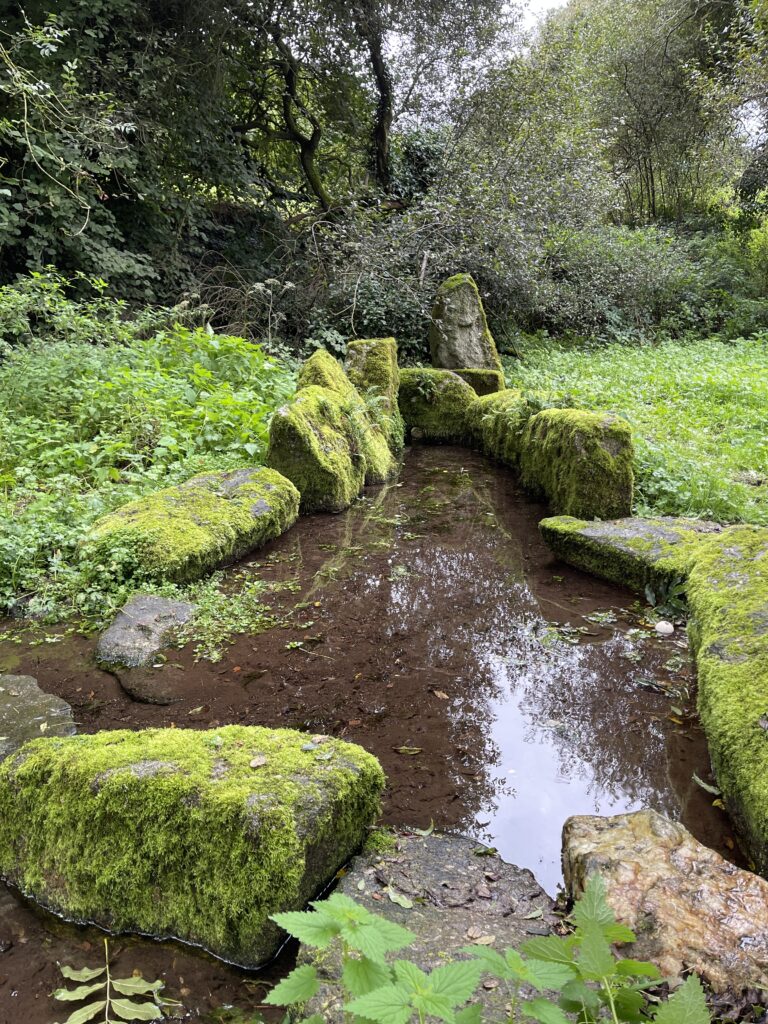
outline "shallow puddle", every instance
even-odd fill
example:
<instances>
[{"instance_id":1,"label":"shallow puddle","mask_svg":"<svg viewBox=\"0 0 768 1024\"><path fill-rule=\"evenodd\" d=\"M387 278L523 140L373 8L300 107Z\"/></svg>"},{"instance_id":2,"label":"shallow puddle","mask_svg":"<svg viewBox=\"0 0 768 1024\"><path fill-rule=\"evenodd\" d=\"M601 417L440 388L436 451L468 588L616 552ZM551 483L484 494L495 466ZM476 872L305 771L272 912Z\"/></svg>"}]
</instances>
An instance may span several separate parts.
<instances>
[{"instance_id":1,"label":"shallow puddle","mask_svg":"<svg viewBox=\"0 0 768 1024\"><path fill-rule=\"evenodd\" d=\"M537 524L547 510L525 500L510 474L463 448L412 448L399 483L370 493L347 514L307 518L245 566L248 574L286 585L270 598L281 625L255 636L239 637L217 663L195 662L192 648L167 652L166 664L155 671L180 699L167 708L130 701L114 677L92 667L93 642L78 637L30 648L0 645L0 670L34 674L43 688L72 703L81 730L166 725L207 728L232 721L331 732L362 744L381 759L389 778L384 817L391 824L461 830L495 846L505 859L530 868L552 894L560 882L560 831L568 814L607 814L649 806L681 820L700 840L728 854L733 844L728 821L692 777L710 777L706 745L693 717L691 668L683 633L663 640L647 625L631 594L556 563L538 535ZM55 959L92 963L99 950L82 950L94 937L55 925L6 896L0 908L0 968L0 1021L48 1022L56 1017L46 994L56 985ZM129 966L166 978L170 994L184 1002L187 1020L209 1020L210 1009L232 1002L246 1010L258 1004L260 989L234 970L168 946L131 942L124 955Z\"/></svg>"}]
</instances>

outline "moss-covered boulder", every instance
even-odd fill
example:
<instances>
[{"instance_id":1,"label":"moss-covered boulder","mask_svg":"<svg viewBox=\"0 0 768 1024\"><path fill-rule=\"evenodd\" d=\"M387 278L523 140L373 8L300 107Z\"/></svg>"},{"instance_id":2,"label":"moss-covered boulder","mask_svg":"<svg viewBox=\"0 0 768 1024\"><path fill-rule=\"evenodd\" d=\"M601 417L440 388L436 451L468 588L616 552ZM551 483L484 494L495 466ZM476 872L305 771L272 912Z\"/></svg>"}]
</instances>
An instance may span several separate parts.
<instances>
[{"instance_id":1,"label":"moss-covered boulder","mask_svg":"<svg viewBox=\"0 0 768 1024\"><path fill-rule=\"evenodd\" d=\"M293 401L277 410L271 420L267 464L293 482L301 496L300 509L305 514L322 511L337 512L346 508L358 497L364 484L379 484L396 477L399 466L380 427L372 422L362 401L354 388L346 395L319 385L305 385L297 393Z\"/></svg>"},{"instance_id":2,"label":"moss-covered boulder","mask_svg":"<svg viewBox=\"0 0 768 1024\"><path fill-rule=\"evenodd\" d=\"M506 386L503 373L498 370L463 368L454 371L471 386L478 396L491 394L503 391Z\"/></svg>"},{"instance_id":3,"label":"moss-covered boulder","mask_svg":"<svg viewBox=\"0 0 768 1024\"><path fill-rule=\"evenodd\" d=\"M528 421L537 411L520 391L509 389L501 392L480 396L472 402L467 415L467 421L471 442L491 458L515 470L519 470L524 431Z\"/></svg>"},{"instance_id":4,"label":"moss-covered boulder","mask_svg":"<svg viewBox=\"0 0 768 1024\"><path fill-rule=\"evenodd\" d=\"M287 909L299 909L323 887L358 847L378 812L384 777L377 760L355 744L289 731L229 725L214 732L165 729L109 732L29 742L0 766L0 874L44 906L75 921L92 921L109 930L175 938L203 947L219 957L247 967L259 966L277 950L282 937L268 915Z\"/></svg>"},{"instance_id":5,"label":"moss-covered boulder","mask_svg":"<svg viewBox=\"0 0 768 1024\"><path fill-rule=\"evenodd\" d=\"M355 395L355 388L339 362L326 350L318 349L304 363L299 372L297 380L297 391L308 387L317 386L326 388L345 398L349 398Z\"/></svg>"},{"instance_id":6,"label":"moss-covered boulder","mask_svg":"<svg viewBox=\"0 0 768 1024\"><path fill-rule=\"evenodd\" d=\"M655 586L671 583L687 576L703 540L723 531L720 525L704 521L671 517L649 518L625 518L612 521L587 521L568 516L543 519L539 524L540 533L557 557L585 571L642 593L647 585Z\"/></svg>"},{"instance_id":7,"label":"moss-covered boulder","mask_svg":"<svg viewBox=\"0 0 768 1024\"><path fill-rule=\"evenodd\" d=\"M298 516L299 493L290 481L271 469L256 467L199 475L178 486L160 490L129 503L97 521L83 543L92 555L128 575L152 580L189 581L200 577L210 571L240 558L280 535L292 526Z\"/></svg>"},{"instance_id":8,"label":"moss-covered boulder","mask_svg":"<svg viewBox=\"0 0 768 1024\"><path fill-rule=\"evenodd\" d=\"M407 432L418 431L421 438L428 441L440 443L465 443L469 438L467 415L470 407L477 397L473 389L456 374L447 370L414 368L400 370L399 404Z\"/></svg>"},{"instance_id":9,"label":"moss-covered boulder","mask_svg":"<svg viewBox=\"0 0 768 1024\"><path fill-rule=\"evenodd\" d=\"M605 519L627 516L631 512L633 493L633 446L630 426L627 422L615 416L574 409L547 409L532 417L526 425L522 440L520 461L522 485L536 495L546 499L554 512L589 519L596 518Z\"/></svg>"},{"instance_id":10,"label":"moss-covered boulder","mask_svg":"<svg viewBox=\"0 0 768 1024\"><path fill-rule=\"evenodd\" d=\"M503 371L494 340L488 326L483 304L475 281L469 274L459 273L446 280L439 288L433 308L429 334L429 340L432 363L437 368L456 369L476 368Z\"/></svg>"},{"instance_id":11,"label":"moss-covered boulder","mask_svg":"<svg viewBox=\"0 0 768 1024\"><path fill-rule=\"evenodd\" d=\"M349 379L361 395L370 400L369 412L373 419L381 426L393 454L399 455L404 446L404 426L398 403L399 385L399 373L396 342L394 338L379 338L375 339L359 339L348 342L345 369Z\"/></svg>"}]
</instances>

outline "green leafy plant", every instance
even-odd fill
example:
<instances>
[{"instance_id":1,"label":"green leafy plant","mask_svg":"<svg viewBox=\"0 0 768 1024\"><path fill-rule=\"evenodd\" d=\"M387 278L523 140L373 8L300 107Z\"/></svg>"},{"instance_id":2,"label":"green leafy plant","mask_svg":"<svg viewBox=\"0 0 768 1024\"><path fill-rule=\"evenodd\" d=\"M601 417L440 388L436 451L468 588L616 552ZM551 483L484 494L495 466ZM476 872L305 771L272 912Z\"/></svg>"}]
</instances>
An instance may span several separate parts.
<instances>
[{"instance_id":1,"label":"green leafy plant","mask_svg":"<svg viewBox=\"0 0 768 1024\"><path fill-rule=\"evenodd\" d=\"M539 937L522 944L521 952L511 948L501 952L481 944L467 946L461 951L468 959L447 963L427 973L406 958L392 961L388 955L404 948L416 937L407 930L369 911L350 898L338 893L312 904L313 910L275 915L274 920L305 945L320 950L340 950L341 976L328 984L337 988L350 1024L405 1024L435 1019L451 1024L482 1024L482 1004L470 1002L485 975L506 987L509 1024L522 1017L543 1024L570 1024L573 1015L582 1024L709 1024L710 1018L702 987L697 977L691 977L666 1001L647 993L661 983L659 969L652 963L618 957L612 945L636 941L635 933L617 921L606 900L603 879L593 875L572 911L570 934ZM271 1005L302 1006L318 994L322 982L314 964L302 964L272 990L265 1002ZM303 1024L322 1024L322 1015L313 1014Z\"/></svg>"},{"instance_id":2,"label":"green leafy plant","mask_svg":"<svg viewBox=\"0 0 768 1024\"><path fill-rule=\"evenodd\" d=\"M128 1022L164 1020L163 1013L157 1000L164 983L160 981L148 982L138 976L117 979L111 975L108 940L104 939L105 961L101 967L76 969L65 965L60 965L60 971L66 980L80 983L74 988L63 987L53 992L53 998L60 1002L71 1003L85 1003L69 1015L64 1024L85 1024L90 1021L98 1020L106 1024L122 1024Z\"/></svg>"},{"instance_id":3,"label":"green leafy plant","mask_svg":"<svg viewBox=\"0 0 768 1024\"><path fill-rule=\"evenodd\" d=\"M672 580L659 582L656 586L647 585L645 589L645 596L657 616L676 620L684 618L687 613L686 588L685 580L681 578L676 578Z\"/></svg>"}]
</instances>

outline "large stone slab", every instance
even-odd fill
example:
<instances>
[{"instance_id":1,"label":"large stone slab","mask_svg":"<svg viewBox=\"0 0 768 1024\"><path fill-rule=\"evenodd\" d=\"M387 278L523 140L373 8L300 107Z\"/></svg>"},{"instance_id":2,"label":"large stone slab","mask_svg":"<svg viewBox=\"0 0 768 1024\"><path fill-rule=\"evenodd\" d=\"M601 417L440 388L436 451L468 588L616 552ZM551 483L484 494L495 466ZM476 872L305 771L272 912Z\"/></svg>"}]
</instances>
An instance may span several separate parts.
<instances>
[{"instance_id":1,"label":"large stone slab","mask_svg":"<svg viewBox=\"0 0 768 1024\"><path fill-rule=\"evenodd\" d=\"M256 967L275 953L283 938L268 915L287 909L298 909L315 896L359 846L377 813L385 776L375 758L356 745L292 731L228 725L216 731L169 729L109 732L30 742L0 765L0 874L42 905L75 921L91 921L114 932L133 932L200 945L219 957L246 967Z\"/></svg>"},{"instance_id":2,"label":"large stone slab","mask_svg":"<svg viewBox=\"0 0 768 1024\"><path fill-rule=\"evenodd\" d=\"M424 368L409 368L400 371L399 405L408 434L430 442L464 444L470 438L467 418L470 408L477 397L473 389L454 372L447 370Z\"/></svg>"},{"instance_id":3,"label":"large stone slab","mask_svg":"<svg viewBox=\"0 0 768 1024\"><path fill-rule=\"evenodd\" d=\"M582 816L569 818L563 829L563 865L568 894L578 899L589 877L598 872L605 883L608 901L620 921L635 930L639 941L621 950L629 956L654 961L666 977L677 978L691 968L706 979L716 992L768 987L768 881L738 868L695 840L684 827L650 810L611 817Z\"/></svg>"},{"instance_id":4,"label":"large stone slab","mask_svg":"<svg viewBox=\"0 0 768 1024\"><path fill-rule=\"evenodd\" d=\"M391 338L359 339L348 342L344 369L361 396L370 396L372 403L370 407L371 415L382 427L392 452L397 455L402 451L404 444L404 425L398 404L399 386L399 372L396 340Z\"/></svg>"},{"instance_id":5,"label":"large stone slab","mask_svg":"<svg viewBox=\"0 0 768 1024\"><path fill-rule=\"evenodd\" d=\"M412 961L424 970L431 970L453 959L464 959L461 948L479 941L490 943L497 949L515 948L536 935L547 934L558 919L553 913L553 902L537 883L531 872L507 863L477 842L461 836L399 837L395 848L388 852L368 854L355 858L339 884L339 890L371 910L413 931L417 937L414 945L396 955ZM343 1024L344 1019L337 991L325 984L317 997L306 1007L307 1013L319 1013L327 1024ZM480 988L478 998L484 1003L484 1022L501 1022L509 1019L505 1009L509 996L504 988ZM340 957L301 948L300 960L315 963L323 978L339 977ZM390 894L414 904L407 908L391 900Z\"/></svg>"},{"instance_id":6,"label":"large stone slab","mask_svg":"<svg viewBox=\"0 0 768 1024\"><path fill-rule=\"evenodd\" d=\"M60 698L42 691L35 678L25 675L0 674L0 761L6 758L27 741L44 736L72 736L76 731L71 706Z\"/></svg>"},{"instance_id":7,"label":"large stone slab","mask_svg":"<svg viewBox=\"0 0 768 1024\"><path fill-rule=\"evenodd\" d=\"M242 557L283 533L294 523L298 515L299 494L291 482L272 469L255 467L198 475L179 486L162 489L131 502L97 521L85 541L92 555L120 567L123 574L153 580L189 581Z\"/></svg>"},{"instance_id":8,"label":"large stone slab","mask_svg":"<svg viewBox=\"0 0 768 1024\"><path fill-rule=\"evenodd\" d=\"M143 668L152 666L156 654L172 639L180 627L191 620L195 612L195 607L192 603L148 594L137 594L119 611L111 624L99 638L96 649L96 660L106 668Z\"/></svg>"},{"instance_id":9,"label":"large stone slab","mask_svg":"<svg viewBox=\"0 0 768 1024\"><path fill-rule=\"evenodd\" d=\"M630 517L607 521L591 522L567 516L544 519L538 524L542 535L555 554L564 561L586 571L642 592L646 585L672 581L686 575L701 539L721 533L723 529L719 524L698 520L663 517L656 518Z\"/></svg>"},{"instance_id":10,"label":"large stone slab","mask_svg":"<svg viewBox=\"0 0 768 1024\"><path fill-rule=\"evenodd\" d=\"M478 396L502 392L506 387L503 373L497 370L468 368L466 369L455 369L456 373L471 386Z\"/></svg>"},{"instance_id":11,"label":"large stone slab","mask_svg":"<svg viewBox=\"0 0 768 1024\"><path fill-rule=\"evenodd\" d=\"M449 369L487 369L501 371L502 367L494 341L488 326L483 304L476 284L470 274L462 273L449 278L439 288L433 308L429 334L429 340L432 362L435 367Z\"/></svg>"}]
</instances>

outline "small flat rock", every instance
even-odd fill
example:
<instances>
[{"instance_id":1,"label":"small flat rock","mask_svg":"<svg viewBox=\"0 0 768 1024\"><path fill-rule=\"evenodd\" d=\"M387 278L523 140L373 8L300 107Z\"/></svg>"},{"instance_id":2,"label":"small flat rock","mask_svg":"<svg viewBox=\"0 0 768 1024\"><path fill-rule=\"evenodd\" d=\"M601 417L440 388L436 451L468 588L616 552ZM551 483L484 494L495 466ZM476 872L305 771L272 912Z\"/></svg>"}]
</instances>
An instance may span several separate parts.
<instances>
[{"instance_id":1,"label":"small flat rock","mask_svg":"<svg viewBox=\"0 0 768 1024\"><path fill-rule=\"evenodd\" d=\"M96 651L97 662L108 668L117 667L134 669L150 667L158 651L169 642L176 630L191 619L195 612L195 606L190 603L152 595L135 595L123 608L99 639Z\"/></svg>"},{"instance_id":2,"label":"small flat rock","mask_svg":"<svg viewBox=\"0 0 768 1024\"><path fill-rule=\"evenodd\" d=\"M111 670L118 680L121 686L130 697L137 702L162 706L167 706L183 700L188 694L188 687L184 673L170 668L164 665L157 668L129 668L117 667Z\"/></svg>"},{"instance_id":3,"label":"small flat rock","mask_svg":"<svg viewBox=\"0 0 768 1024\"><path fill-rule=\"evenodd\" d=\"M764 988L768 983L768 881L733 865L697 841L683 826L649 810L610 817L578 816L567 819L563 832L563 866L568 893L575 898L580 895L589 876L598 872L606 883L607 899L619 919L635 931L639 940L625 951L627 956L654 961L666 977L677 978L688 968L702 975L716 992Z\"/></svg>"},{"instance_id":4,"label":"small flat rock","mask_svg":"<svg viewBox=\"0 0 768 1024\"><path fill-rule=\"evenodd\" d=\"M400 837L393 852L364 854L353 860L337 889L374 912L411 930L418 936L413 946L395 955L409 959L424 970L431 970L453 959L463 959L461 948L481 941L501 951L548 932L558 918L552 913L554 905L530 871L508 864L479 843L466 837L433 835ZM319 1013L327 1024L342 1024L344 1019L337 992L328 985L306 1006L304 1015ZM479 989L477 998L484 1004L484 1023L507 1021L505 1007L509 997L503 986L493 990ZM322 977L339 977L340 960L324 953L316 963ZM390 890L412 902L412 908L402 907L390 899ZM302 946L299 962L313 962L313 951Z\"/></svg>"},{"instance_id":5,"label":"small flat rock","mask_svg":"<svg viewBox=\"0 0 768 1024\"><path fill-rule=\"evenodd\" d=\"M23 675L0 674L0 760L5 759L26 741L44 736L71 736L76 730L71 707L60 698L42 691L34 677Z\"/></svg>"}]
</instances>

